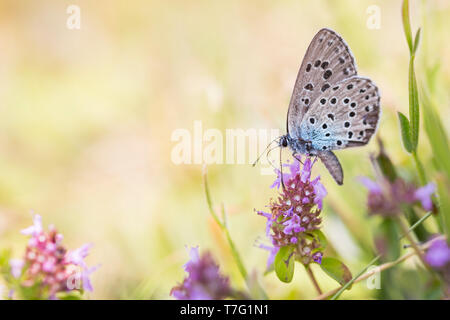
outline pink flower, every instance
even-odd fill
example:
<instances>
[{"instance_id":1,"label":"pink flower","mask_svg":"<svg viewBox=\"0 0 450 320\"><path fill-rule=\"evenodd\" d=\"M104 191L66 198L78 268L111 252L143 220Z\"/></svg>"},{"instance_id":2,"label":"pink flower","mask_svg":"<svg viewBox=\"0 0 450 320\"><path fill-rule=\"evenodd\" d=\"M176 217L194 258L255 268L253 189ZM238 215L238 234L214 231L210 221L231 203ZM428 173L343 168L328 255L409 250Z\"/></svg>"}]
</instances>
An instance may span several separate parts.
<instances>
[{"instance_id":1,"label":"pink flower","mask_svg":"<svg viewBox=\"0 0 450 320\"><path fill-rule=\"evenodd\" d=\"M43 230L41 218L38 214L33 217L33 226L24 229L21 233L30 237L23 260L13 259L10 261L11 269L11 274L16 278L23 276L22 286L27 287L36 286L43 289L39 291L43 296L34 297L37 299L49 298L53 299L56 298L56 293L69 291L82 288L75 288L70 285L70 280L79 273L84 289L92 292L92 287L89 279L89 275L98 268L88 268L84 260L92 244L86 244L79 248L68 253L67 249L62 245L62 235L58 233L54 227L50 226L48 231Z\"/></svg>"}]
</instances>

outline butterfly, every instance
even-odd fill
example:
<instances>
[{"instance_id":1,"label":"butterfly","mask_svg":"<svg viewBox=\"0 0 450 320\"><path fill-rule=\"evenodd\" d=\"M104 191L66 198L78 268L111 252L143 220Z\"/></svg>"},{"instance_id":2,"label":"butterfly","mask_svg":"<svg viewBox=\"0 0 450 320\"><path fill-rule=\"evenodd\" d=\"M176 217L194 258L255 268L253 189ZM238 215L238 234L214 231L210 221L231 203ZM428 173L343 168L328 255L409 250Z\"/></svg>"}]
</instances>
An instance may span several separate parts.
<instances>
[{"instance_id":1,"label":"butterfly","mask_svg":"<svg viewBox=\"0 0 450 320\"><path fill-rule=\"evenodd\" d=\"M349 48L343 39L334 31L324 28L315 35L308 48L297 76L287 115L287 134L279 138L279 147L290 147L294 155L299 154L310 156L318 156L339 186L343 184L343 169L333 150L362 146L368 143L377 128L380 116L380 96L377 86L369 79L357 75L355 60Z\"/></svg>"}]
</instances>

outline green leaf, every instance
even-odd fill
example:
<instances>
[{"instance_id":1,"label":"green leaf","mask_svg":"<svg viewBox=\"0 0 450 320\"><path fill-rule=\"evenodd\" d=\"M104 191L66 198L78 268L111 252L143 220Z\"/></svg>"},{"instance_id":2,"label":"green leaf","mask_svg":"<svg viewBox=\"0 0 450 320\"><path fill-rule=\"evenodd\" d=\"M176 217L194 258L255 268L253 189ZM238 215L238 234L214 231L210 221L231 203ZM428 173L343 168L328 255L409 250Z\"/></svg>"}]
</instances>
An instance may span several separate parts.
<instances>
[{"instance_id":1,"label":"green leaf","mask_svg":"<svg viewBox=\"0 0 450 320\"><path fill-rule=\"evenodd\" d=\"M425 91L421 91L421 99L423 107L424 123L424 128L431 146L435 158L438 164L437 170L442 171L446 174L448 180L450 181L450 144L447 138L447 133L439 115L436 111L437 102L435 102L429 94L427 95Z\"/></svg>"},{"instance_id":2,"label":"green leaf","mask_svg":"<svg viewBox=\"0 0 450 320\"><path fill-rule=\"evenodd\" d=\"M403 143L404 146L407 152L411 153L412 151L412 147L410 135L410 126L409 121L406 116L402 113L398 111L399 123L400 121L401 132Z\"/></svg>"},{"instance_id":3,"label":"green leaf","mask_svg":"<svg viewBox=\"0 0 450 320\"><path fill-rule=\"evenodd\" d=\"M320 265L323 271L325 271L329 276L335 280L340 284L343 285L348 282L352 279L352 275L350 271L346 265L337 259L326 257L328 258L323 258L322 261Z\"/></svg>"},{"instance_id":4,"label":"green leaf","mask_svg":"<svg viewBox=\"0 0 450 320\"><path fill-rule=\"evenodd\" d=\"M279 279L283 282L289 283L293 277L295 264L294 253L294 247L290 246L281 247L276 256L275 255L274 265L275 271Z\"/></svg>"},{"instance_id":5,"label":"green leaf","mask_svg":"<svg viewBox=\"0 0 450 320\"><path fill-rule=\"evenodd\" d=\"M409 120L410 142L407 146L402 129L402 136L405 147L410 153L415 151L417 148L419 137L419 105L417 85L414 69L414 55L418 47L420 36L420 28L417 32L413 43L410 21L409 14L409 0L404 0L402 6L402 16L403 26L410 53L409 74L408 80L409 100Z\"/></svg>"},{"instance_id":6,"label":"green leaf","mask_svg":"<svg viewBox=\"0 0 450 320\"><path fill-rule=\"evenodd\" d=\"M415 39L414 41L413 54L415 54L417 50L419 42L420 42L421 28L419 28L416 33Z\"/></svg>"},{"instance_id":7,"label":"green leaf","mask_svg":"<svg viewBox=\"0 0 450 320\"><path fill-rule=\"evenodd\" d=\"M409 15L409 2L408 0L404 0L402 6L402 18L404 31L410 52L411 54L413 51L412 34L411 29Z\"/></svg>"},{"instance_id":8,"label":"green leaf","mask_svg":"<svg viewBox=\"0 0 450 320\"><path fill-rule=\"evenodd\" d=\"M417 86L414 69L414 56L412 56L410 60L409 69L409 104L410 126L410 131L411 143L412 151L415 151L417 148L419 137L419 123L420 119L419 108L419 102Z\"/></svg>"}]
</instances>

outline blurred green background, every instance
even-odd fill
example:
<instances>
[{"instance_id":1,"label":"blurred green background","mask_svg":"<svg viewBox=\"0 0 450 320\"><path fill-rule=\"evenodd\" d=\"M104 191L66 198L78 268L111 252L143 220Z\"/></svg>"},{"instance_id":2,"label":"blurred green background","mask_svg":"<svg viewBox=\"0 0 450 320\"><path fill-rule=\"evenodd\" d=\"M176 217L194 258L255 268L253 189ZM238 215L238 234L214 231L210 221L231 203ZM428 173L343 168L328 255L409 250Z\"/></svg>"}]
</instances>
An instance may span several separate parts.
<instances>
[{"instance_id":1,"label":"blurred green background","mask_svg":"<svg viewBox=\"0 0 450 320\"><path fill-rule=\"evenodd\" d=\"M101 268L93 274L94 291L89 297L101 299L167 299L171 288L185 276L182 266L189 258L185 246L199 245L201 250L209 248L238 288L244 286L224 238L208 214L201 178L201 165L176 165L171 162L172 132L179 128L193 129L194 120L201 120L204 128L216 128L224 132L228 128L278 128L284 133L287 108L298 69L309 42L320 28L329 27L341 34L355 55L359 74L371 77L381 90L383 112L378 132L394 162L405 169L403 174L415 179L414 166L401 144L397 111L408 113L408 51L401 24L400 1L384 0L324 1L212 0L176 1L50 1L26 1L2 0L0 8L0 248L10 247L17 258L22 254L27 240L18 231L31 224L30 209L41 214L45 225L55 224L71 249L90 241L95 244L88 259L90 265L101 263ZM376 218L368 218L365 207L366 192L356 180L357 176L373 174L368 154L376 149L375 138L368 147L338 151L345 173L345 185L339 188L320 164L315 166L315 174L321 174L329 193L325 200L324 229L335 250L355 275L373 256L373 231L381 221ZM256 247L256 239L264 239L265 219L256 215L252 209L263 209L275 192L268 188L273 179L248 165L209 165L210 187L215 204L224 203L228 211L231 233L248 269L261 275L265 268L267 252ZM439 112L445 127L449 131L450 44L447 40L450 27L450 2L445 0L412 1L412 28L423 27L423 38L416 64L419 84L426 68L434 68ZM271 298L314 298L315 290L299 267L291 284L280 283L273 273L259 279ZM66 8L72 4L81 7L81 30L68 30ZM377 290L369 290L362 282L344 294L344 298L374 298ZM419 151L426 168L432 175L430 146L422 133ZM372 4L380 7L380 29L369 29L366 24L371 15L367 10ZM338 286L317 269L317 277L325 292Z\"/></svg>"}]
</instances>

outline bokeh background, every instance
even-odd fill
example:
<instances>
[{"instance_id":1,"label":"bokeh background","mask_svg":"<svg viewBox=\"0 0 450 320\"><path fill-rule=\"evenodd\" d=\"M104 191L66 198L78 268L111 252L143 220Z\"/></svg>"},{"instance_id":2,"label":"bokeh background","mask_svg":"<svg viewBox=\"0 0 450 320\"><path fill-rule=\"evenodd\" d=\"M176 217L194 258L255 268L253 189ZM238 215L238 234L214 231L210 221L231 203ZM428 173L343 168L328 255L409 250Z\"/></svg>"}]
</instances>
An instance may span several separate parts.
<instances>
[{"instance_id":1,"label":"bokeh background","mask_svg":"<svg viewBox=\"0 0 450 320\"><path fill-rule=\"evenodd\" d=\"M238 0L222 1L124 1L52 0L26 1L2 0L0 8L0 248L12 248L15 256L21 257L26 240L18 231L31 224L30 209L41 214L45 225L53 224L64 234L67 247L75 248L86 242L95 244L87 262L102 265L93 275L94 292L89 297L99 299L169 299L170 288L185 277L182 265L189 259L185 246L199 245L201 250L212 250L222 269L239 288L244 286L223 235L209 216L202 184L201 165L175 165L171 160L172 132L180 127L193 131L194 120L201 120L204 128L216 128L224 132L228 128L279 128L283 133L288 104L298 69L309 42L321 27L330 27L342 35L356 56L359 74L371 77L381 89L383 114L378 132L394 162L405 169L404 175L415 177L414 166L401 144L396 111L408 112L408 51L401 24L400 1L385 0L301 1ZM216 206L223 202L228 212L231 233L248 269L256 272L270 297L276 299L313 299L315 292L305 273L298 269L291 284L281 284L273 273L262 278L268 252L256 247L256 242L264 238L265 219L254 214L254 208L263 209L275 192L268 188L274 177L261 175L259 169L247 165L212 165L208 167L211 191ZM373 256L373 232L380 220L366 216L366 192L354 178L363 175L373 175L368 154L376 149L375 139L366 147L337 152L347 177L344 186L338 187L320 164L315 166L315 174L321 174L329 193L324 211L324 230L337 254L356 274ZM425 71L434 68L440 117L449 131L450 44L447 40L450 27L450 2L444 0L412 1L412 29L423 26L423 38L416 62L419 82L423 80ZM66 8L73 3L81 8L81 30L68 30ZM360 283L342 297L362 299L375 297L375 291ZM380 6L380 29L368 29L367 21L371 15L367 10L372 5ZM430 167L430 146L422 134L419 149L427 171ZM317 277L325 292L338 286L317 269Z\"/></svg>"}]
</instances>

